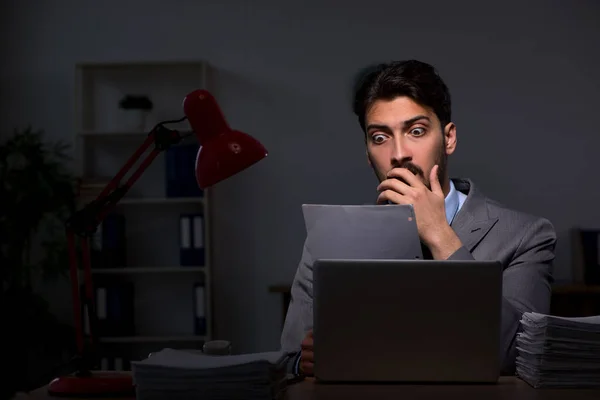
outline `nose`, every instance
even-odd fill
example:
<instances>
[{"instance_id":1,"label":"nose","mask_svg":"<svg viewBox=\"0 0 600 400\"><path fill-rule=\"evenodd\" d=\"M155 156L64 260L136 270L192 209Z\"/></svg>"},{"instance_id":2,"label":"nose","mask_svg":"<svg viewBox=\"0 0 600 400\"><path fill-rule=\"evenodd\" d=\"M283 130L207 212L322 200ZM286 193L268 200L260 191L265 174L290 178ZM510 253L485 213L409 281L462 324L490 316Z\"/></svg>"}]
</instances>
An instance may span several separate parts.
<instances>
[{"instance_id":1,"label":"nose","mask_svg":"<svg viewBox=\"0 0 600 400\"><path fill-rule=\"evenodd\" d=\"M413 155L409 145L403 141L400 135L394 138L393 143L391 158L392 165L395 167L399 166L408 161L412 160Z\"/></svg>"}]
</instances>

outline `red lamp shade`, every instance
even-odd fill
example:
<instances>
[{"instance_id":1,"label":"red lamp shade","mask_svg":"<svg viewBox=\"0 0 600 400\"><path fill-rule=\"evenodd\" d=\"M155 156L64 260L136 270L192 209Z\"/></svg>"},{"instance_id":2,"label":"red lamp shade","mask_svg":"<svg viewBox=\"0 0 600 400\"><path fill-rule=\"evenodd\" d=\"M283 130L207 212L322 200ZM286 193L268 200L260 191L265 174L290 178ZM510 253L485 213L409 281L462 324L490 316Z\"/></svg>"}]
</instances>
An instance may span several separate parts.
<instances>
[{"instance_id":1,"label":"red lamp shade","mask_svg":"<svg viewBox=\"0 0 600 400\"><path fill-rule=\"evenodd\" d=\"M264 146L250 135L230 128L213 96L207 90L196 90L185 97L183 104L184 112L201 146L197 155L195 168L197 182L200 188L204 189L232 176L242 171L266 157L268 153Z\"/></svg>"}]
</instances>

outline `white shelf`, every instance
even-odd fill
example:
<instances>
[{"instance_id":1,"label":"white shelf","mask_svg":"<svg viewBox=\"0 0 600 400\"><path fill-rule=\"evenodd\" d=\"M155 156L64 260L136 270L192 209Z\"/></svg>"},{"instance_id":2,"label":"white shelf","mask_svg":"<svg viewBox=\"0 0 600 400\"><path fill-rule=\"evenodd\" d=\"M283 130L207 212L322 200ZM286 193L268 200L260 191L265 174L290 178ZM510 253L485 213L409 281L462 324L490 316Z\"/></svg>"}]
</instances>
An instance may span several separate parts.
<instances>
[{"instance_id":1,"label":"white shelf","mask_svg":"<svg viewBox=\"0 0 600 400\"><path fill-rule=\"evenodd\" d=\"M80 131L77 135L84 137L98 137L96 138L105 137L111 138L120 137L128 137L143 138L150 134L152 127L146 131L96 131L90 130L84 131ZM188 130L184 131L177 130L182 137L182 141L189 136L191 136L192 132ZM171 128L168 123L164 126L168 129L172 129Z\"/></svg>"},{"instance_id":2,"label":"white shelf","mask_svg":"<svg viewBox=\"0 0 600 400\"><path fill-rule=\"evenodd\" d=\"M102 337L98 339L102 343L143 343L176 342L193 342L206 341L206 336L189 335L191 336L137 336L115 337Z\"/></svg>"},{"instance_id":3,"label":"white shelf","mask_svg":"<svg viewBox=\"0 0 600 400\"><path fill-rule=\"evenodd\" d=\"M210 188L198 193L193 197L166 198L168 169L165 157L161 154L148 167L126 194L116 205L116 211L125 217L126 252L129 264L121 268L95 268L90 271L95 278L108 282L126 280L134 281L134 318L136 325L135 335L118 337L101 337L100 342L131 344L133 352L122 357L134 357L134 353L150 344L172 342L171 346L188 346L187 342L211 340L213 329L212 312L211 195ZM78 202L83 205L94 200L104 187L91 184L105 180L104 185L120 170L147 139L150 132L159 122L176 121L183 117L182 100L192 91L198 89L210 89L209 66L202 60L167 60L143 61L97 60L93 62L80 62L75 65L75 119L72 131L76 163L77 175L86 179L88 186L82 192ZM204 249L204 261L198 259L195 266L180 266L179 254L180 250L179 238L182 227L179 216L186 213L201 214L204 219L203 243ZM197 305L193 288L196 283L204 283L206 335L195 335L191 326ZM144 119L121 108L121 100L132 94L148 96L154 105L145 115ZM188 121L165 123L165 128L177 131L182 137L178 144L197 143ZM120 182L124 184L155 147L152 142Z\"/></svg>"},{"instance_id":4,"label":"white shelf","mask_svg":"<svg viewBox=\"0 0 600 400\"><path fill-rule=\"evenodd\" d=\"M162 198L154 198L148 197L146 198L124 198L119 201L116 205L133 205L156 204L194 204L203 205L204 199L203 197L184 197Z\"/></svg>"},{"instance_id":5,"label":"white shelf","mask_svg":"<svg viewBox=\"0 0 600 400\"><path fill-rule=\"evenodd\" d=\"M137 131L139 132L131 131L80 131L79 134L80 136L93 137L105 137L128 136L133 136L140 137L147 136L150 131Z\"/></svg>"},{"instance_id":6,"label":"white shelf","mask_svg":"<svg viewBox=\"0 0 600 400\"><path fill-rule=\"evenodd\" d=\"M206 268L205 266L169 266L167 267L125 267L105 268L101 268L91 269L92 273L97 274L136 274L159 273L184 273L205 272Z\"/></svg>"}]
</instances>

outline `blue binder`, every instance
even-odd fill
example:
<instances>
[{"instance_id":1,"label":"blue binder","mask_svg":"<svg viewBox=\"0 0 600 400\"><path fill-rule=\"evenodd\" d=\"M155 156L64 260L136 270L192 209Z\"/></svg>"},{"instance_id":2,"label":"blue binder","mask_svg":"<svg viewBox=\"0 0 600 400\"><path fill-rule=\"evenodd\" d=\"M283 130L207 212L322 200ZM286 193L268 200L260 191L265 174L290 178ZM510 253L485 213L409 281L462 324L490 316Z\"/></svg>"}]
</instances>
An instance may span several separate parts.
<instances>
[{"instance_id":1,"label":"blue binder","mask_svg":"<svg viewBox=\"0 0 600 400\"><path fill-rule=\"evenodd\" d=\"M199 148L199 144L184 144L172 146L165 151L166 180L166 197L203 197L203 191L199 187L196 180L195 169L196 156Z\"/></svg>"},{"instance_id":2,"label":"blue binder","mask_svg":"<svg viewBox=\"0 0 600 400\"><path fill-rule=\"evenodd\" d=\"M180 266L201 266L205 265L204 225L204 218L202 214L180 214L180 233L179 237L180 249Z\"/></svg>"},{"instance_id":3,"label":"blue binder","mask_svg":"<svg viewBox=\"0 0 600 400\"><path fill-rule=\"evenodd\" d=\"M132 282L121 282L101 283L97 285L95 289L96 303L97 330L96 334L100 336L131 336L135 334L134 305L134 286Z\"/></svg>"},{"instance_id":4,"label":"blue binder","mask_svg":"<svg viewBox=\"0 0 600 400\"><path fill-rule=\"evenodd\" d=\"M204 283L195 283L194 286L194 330L196 335L206 335L207 331L206 320L206 294L205 287Z\"/></svg>"}]
</instances>

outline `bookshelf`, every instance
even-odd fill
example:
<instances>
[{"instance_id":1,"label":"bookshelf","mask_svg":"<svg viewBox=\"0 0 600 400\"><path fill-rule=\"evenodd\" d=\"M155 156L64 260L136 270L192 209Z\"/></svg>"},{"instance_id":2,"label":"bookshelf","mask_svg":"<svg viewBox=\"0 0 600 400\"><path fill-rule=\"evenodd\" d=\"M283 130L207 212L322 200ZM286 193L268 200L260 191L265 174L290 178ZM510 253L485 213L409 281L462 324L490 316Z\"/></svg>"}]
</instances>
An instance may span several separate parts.
<instances>
[{"instance_id":1,"label":"bookshelf","mask_svg":"<svg viewBox=\"0 0 600 400\"><path fill-rule=\"evenodd\" d=\"M193 178L193 168L183 168L194 160L181 148L198 145L192 135L181 143L159 154L116 206L113 213L120 218L106 218L93 239L92 275L96 291L97 313L101 325L96 331L101 348L102 364L110 369L129 369L129 361L143 359L150 353L165 348L199 348L212 337L211 228L210 190L190 189L189 180ZM98 62L80 63L75 66L75 128L74 143L76 167L80 182L79 208L94 199L146 139L149 132L159 122L177 120L183 117L182 101L189 92L202 88L208 89L208 65L202 61L128 62L106 63ZM124 108L124 100L130 101L133 97L150 99L151 109ZM126 181L155 146L151 145L125 176L122 183ZM183 133L191 131L187 121L164 125ZM188 186L173 186L188 181Z\"/></svg>"}]
</instances>

